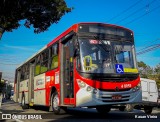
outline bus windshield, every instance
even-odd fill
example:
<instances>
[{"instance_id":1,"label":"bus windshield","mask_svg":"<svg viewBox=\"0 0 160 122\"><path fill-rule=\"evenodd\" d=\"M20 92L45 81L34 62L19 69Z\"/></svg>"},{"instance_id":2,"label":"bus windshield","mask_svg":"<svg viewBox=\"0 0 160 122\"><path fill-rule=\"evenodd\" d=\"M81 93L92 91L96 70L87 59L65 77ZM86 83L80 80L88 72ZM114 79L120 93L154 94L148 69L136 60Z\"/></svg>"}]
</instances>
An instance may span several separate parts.
<instances>
[{"instance_id":1,"label":"bus windshield","mask_svg":"<svg viewBox=\"0 0 160 122\"><path fill-rule=\"evenodd\" d=\"M123 65L123 68L135 68L134 64L133 55L133 44L130 42L123 42L104 40L97 40L91 39L79 38L80 50L80 57L77 59L80 60L76 62L78 62L78 70L83 71L81 72L99 73L115 73L115 64L119 64Z\"/></svg>"}]
</instances>

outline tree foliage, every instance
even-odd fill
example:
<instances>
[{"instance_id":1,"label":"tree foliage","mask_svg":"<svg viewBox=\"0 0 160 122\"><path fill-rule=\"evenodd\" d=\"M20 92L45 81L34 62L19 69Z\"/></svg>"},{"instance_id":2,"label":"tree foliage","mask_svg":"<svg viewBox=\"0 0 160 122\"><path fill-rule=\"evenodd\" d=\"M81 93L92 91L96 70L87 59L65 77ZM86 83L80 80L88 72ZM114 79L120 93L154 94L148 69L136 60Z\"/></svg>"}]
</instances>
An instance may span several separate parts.
<instances>
[{"instance_id":1,"label":"tree foliage","mask_svg":"<svg viewBox=\"0 0 160 122\"><path fill-rule=\"evenodd\" d=\"M152 68L148 65L146 64L142 61L138 62L138 67L140 75L142 78L146 78L151 79L156 81L157 83L158 88L160 88L160 65L159 63L156 67Z\"/></svg>"},{"instance_id":2,"label":"tree foliage","mask_svg":"<svg viewBox=\"0 0 160 122\"><path fill-rule=\"evenodd\" d=\"M155 68L155 72L158 74L160 74L160 62Z\"/></svg>"},{"instance_id":3,"label":"tree foliage","mask_svg":"<svg viewBox=\"0 0 160 122\"><path fill-rule=\"evenodd\" d=\"M145 78L149 77L147 76L153 73L153 69L148 65L146 64L142 61L140 61L139 63L138 61L138 66L139 72L141 76L141 77Z\"/></svg>"},{"instance_id":4,"label":"tree foliage","mask_svg":"<svg viewBox=\"0 0 160 122\"><path fill-rule=\"evenodd\" d=\"M146 68L147 66L143 61L139 61L141 62L138 62L138 67L141 67Z\"/></svg>"},{"instance_id":5,"label":"tree foliage","mask_svg":"<svg viewBox=\"0 0 160 122\"><path fill-rule=\"evenodd\" d=\"M11 30L16 29L21 25L19 24L20 20L25 20L24 26L28 28L30 28L32 25L34 28L34 32L37 33L43 32L47 30L50 26L51 24L56 23L59 21L64 14L70 12L72 8L68 8L65 1L63 0L0 0L0 38L5 31L13 31Z\"/></svg>"}]
</instances>

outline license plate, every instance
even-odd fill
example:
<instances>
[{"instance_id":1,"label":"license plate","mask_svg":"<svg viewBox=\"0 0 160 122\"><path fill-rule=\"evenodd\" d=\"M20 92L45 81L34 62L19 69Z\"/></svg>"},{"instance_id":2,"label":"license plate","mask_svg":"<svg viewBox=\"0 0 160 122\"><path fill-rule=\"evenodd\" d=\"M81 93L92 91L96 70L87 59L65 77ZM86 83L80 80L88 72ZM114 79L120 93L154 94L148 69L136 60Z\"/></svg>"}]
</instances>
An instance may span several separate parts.
<instances>
[{"instance_id":1,"label":"license plate","mask_svg":"<svg viewBox=\"0 0 160 122\"><path fill-rule=\"evenodd\" d=\"M122 98L122 96L120 95L113 95L112 98L112 100L121 100Z\"/></svg>"}]
</instances>

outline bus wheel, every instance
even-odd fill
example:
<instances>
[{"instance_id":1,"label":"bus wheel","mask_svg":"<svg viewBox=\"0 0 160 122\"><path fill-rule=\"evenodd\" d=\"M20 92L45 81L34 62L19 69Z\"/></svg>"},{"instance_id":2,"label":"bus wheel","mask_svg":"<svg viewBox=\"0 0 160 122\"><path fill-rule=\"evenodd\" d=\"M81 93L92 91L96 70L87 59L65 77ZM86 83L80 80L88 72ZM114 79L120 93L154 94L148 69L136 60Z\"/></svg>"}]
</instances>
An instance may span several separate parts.
<instances>
[{"instance_id":1,"label":"bus wheel","mask_svg":"<svg viewBox=\"0 0 160 122\"><path fill-rule=\"evenodd\" d=\"M52 102L52 108L54 113L56 114L60 114L59 100L59 98L57 92L56 92L52 94L52 100L51 98Z\"/></svg>"},{"instance_id":2,"label":"bus wheel","mask_svg":"<svg viewBox=\"0 0 160 122\"><path fill-rule=\"evenodd\" d=\"M109 106L97 106L96 109L99 113L104 114L108 113L111 109L111 107Z\"/></svg>"},{"instance_id":3,"label":"bus wheel","mask_svg":"<svg viewBox=\"0 0 160 122\"><path fill-rule=\"evenodd\" d=\"M23 109L28 109L30 107L26 104L25 103L25 95L24 97L23 95L21 104Z\"/></svg>"},{"instance_id":4,"label":"bus wheel","mask_svg":"<svg viewBox=\"0 0 160 122\"><path fill-rule=\"evenodd\" d=\"M150 106L144 106L144 112L147 114L151 114L152 112L152 107Z\"/></svg>"}]
</instances>

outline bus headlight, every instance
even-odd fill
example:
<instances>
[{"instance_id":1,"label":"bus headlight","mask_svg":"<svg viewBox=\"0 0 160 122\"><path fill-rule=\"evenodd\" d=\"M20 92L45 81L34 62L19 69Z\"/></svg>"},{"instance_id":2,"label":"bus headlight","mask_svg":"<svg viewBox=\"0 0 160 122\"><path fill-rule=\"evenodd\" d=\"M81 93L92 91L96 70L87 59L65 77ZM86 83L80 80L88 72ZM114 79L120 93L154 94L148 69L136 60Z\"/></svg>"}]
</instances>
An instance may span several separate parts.
<instances>
[{"instance_id":1,"label":"bus headlight","mask_svg":"<svg viewBox=\"0 0 160 122\"><path fill-rule=\"evenodd\" d=\"M91 86L87 86L86 91L91 92L93 89Z\"/></svg>"},{"instance_id":2,"label":"bus headlight","mask_svg":"<svg viewBox=\"0 0 160 122\"><path fill-rule=\"evenodd\" d=\"M77 82L80 88L82 88L86 87L86 83L80 80L77 80Z\"/></svg>"},{"instance_id":3,"label":"bus headlight","mask_svg":"<svg viewBox=\"0 0 160 122\"><path fill-rule=\"evenodd\" d=\"M77 82L79 87L82 88L82 89L87 91L88 92L92 93L97 94L98 90L90 86L84 82L78 79Z\"/></svg>"},{"instance_id":4,"label":"bus headlight","mask_svg":"<svg viewBox=\"0 0 160 122\"><path fill-rule=\"evenodd\" d=\"M140 88L141 90L141 83L139 81L139 84L132 89L133 91L134 92L139 90Z\"/></svg>"}]
</instances>

